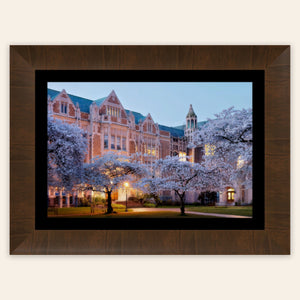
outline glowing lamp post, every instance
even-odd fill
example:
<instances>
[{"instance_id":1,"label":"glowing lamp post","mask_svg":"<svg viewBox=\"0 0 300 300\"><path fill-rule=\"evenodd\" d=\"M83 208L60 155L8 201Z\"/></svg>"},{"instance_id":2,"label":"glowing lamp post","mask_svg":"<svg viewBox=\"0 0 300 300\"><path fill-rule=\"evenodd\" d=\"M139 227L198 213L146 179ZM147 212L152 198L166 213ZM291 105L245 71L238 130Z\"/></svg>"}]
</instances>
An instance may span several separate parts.
<instances>
[{"instance_id":1,"label":"glowing lamp post","mask_svg":"<svg viewBox=\"0 0 300 300\"><path fill-rule=\"evenodd\" d=\"M125 212L129 211L127 209L127 192L129 184L130 183L126 182L124 184L126 192L126 207Z\"/></svg>"}]
</instances>

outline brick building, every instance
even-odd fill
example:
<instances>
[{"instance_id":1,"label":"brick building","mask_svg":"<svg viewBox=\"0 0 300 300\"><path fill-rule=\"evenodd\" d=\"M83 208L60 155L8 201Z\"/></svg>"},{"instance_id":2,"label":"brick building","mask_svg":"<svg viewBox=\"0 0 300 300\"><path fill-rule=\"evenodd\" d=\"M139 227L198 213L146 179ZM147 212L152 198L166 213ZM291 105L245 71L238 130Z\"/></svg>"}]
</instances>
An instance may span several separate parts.
<instances>
[{"instance_id":1,"label":"brick building","mask_svg":"<svg viewBox=\"0 0 300 300\"><path fill-rule=\"evenodd\" d=\"M48 112L58 119L62 119L66 122L71 123L75 123L88 133L89 141L88 153L86 159L87 161L96 156L103 156L106 152L117 151L121 151L122 154L129 155L136 153L147 154L141 158L143 163L150 164L153 160L171 155L177 155L181 152L186 152L186 139L184 136L184 130L161 125L155 122L150 114L146 116L134 111L126 110L121 103L114 91L113 91L106 97L96 100L92 100L68 94L63 89L61 92L48 89Z\"/></svg>"}]
</instances>

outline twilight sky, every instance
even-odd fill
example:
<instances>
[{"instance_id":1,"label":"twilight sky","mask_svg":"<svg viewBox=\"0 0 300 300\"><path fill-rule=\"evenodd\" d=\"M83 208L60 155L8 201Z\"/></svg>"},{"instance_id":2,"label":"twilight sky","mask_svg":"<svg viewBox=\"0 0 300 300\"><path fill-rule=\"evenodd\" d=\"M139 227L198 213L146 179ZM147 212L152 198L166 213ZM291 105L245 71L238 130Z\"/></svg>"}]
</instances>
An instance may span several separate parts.
<instances>
[{"instance_id":1,"label":"twilight sky","mask_svg":"<svg viewBox=\"0 0 300 300\"><path fill-rule=\"evenodd\" d=\"M124 108L139 112L146 116L149 112L154 121L167 126L175 126L185 124L185 118L188 112L190 103L192 104L199 121L203 121L214 116L214 114L232 106L238 109L245 108L252 108L252 82L246 82L170 82L81 82L48 82L48 88L60 91L64 88L67 93L94 100L107 96L113 90L115 91Z\"/></svg>"}]
</instances>

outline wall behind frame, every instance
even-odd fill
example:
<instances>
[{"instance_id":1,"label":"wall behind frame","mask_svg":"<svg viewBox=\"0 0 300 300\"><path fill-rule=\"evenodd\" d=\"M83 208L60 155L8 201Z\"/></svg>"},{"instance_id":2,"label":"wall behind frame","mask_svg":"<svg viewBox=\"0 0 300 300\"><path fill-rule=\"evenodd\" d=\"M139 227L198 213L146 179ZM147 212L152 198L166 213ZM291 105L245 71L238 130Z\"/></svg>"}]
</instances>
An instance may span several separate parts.
<instances>
[{"instance_id":1,"label":"wall behind frame","mask_svg":"<svg viewBox=\"0 0 300 300\"><path fill-rule=\"evenodd\" d=\"M1 296L5 299L54 299L70 298L75 299L102 297L109 299L154 299L169 298L174 299L193 298L233 299L279 299L295 299L300 294L297 284L300 264L299 239L300 220L294 217L299 211L299 205L293 199L300 189L295 187L296 178L299 179L299 159L293 155L300 150L299 140L294 133L300 128L300 121L293 117L299 112L299 103L292 102L292 255L283 257L249 256L227 257L223 256L157 257L68 257L64 256L56 257L12 257L8 256L9 212L8 149L9 129L9 44L211 44L291 44L292 66L292 99L299 99L299 87L295 84L299 70L300 39L297 30L300 24L298 16L299 7L297 1L254 1L247 3L232 0L204 2L188 1L155 1L143 3L139 1L117 1L105 2L85 1L80 6L72 1L51 1L46 6L41 2L31 0L22 2L13 0L2 5L0 22L1 34L1 66L6 66L0 69L1 84L0 95L2 106L0 119L2 138L6 140L5 147L1 147L1 194L0 225L1 231L0 256Z\"/></svg>"}]
</instances>

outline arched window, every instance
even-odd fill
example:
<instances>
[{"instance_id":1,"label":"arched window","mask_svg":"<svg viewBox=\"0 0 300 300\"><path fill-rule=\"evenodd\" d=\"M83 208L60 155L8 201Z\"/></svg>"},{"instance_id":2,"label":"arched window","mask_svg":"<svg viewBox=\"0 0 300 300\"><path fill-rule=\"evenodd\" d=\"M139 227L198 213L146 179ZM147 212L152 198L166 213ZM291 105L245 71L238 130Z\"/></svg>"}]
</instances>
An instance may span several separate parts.
<instances>
[{"instance_id":1,"label":"arched window","mask_svg":"<svg viewBox=\"0 0 300 300\"><path fill-rule=\"evenodd\" d=\"M190 128L190 120L188 120L188 128Z\"/></svg>"},{"instance_id":2,"label":"arched window","mask_svg":"<svg viewBox=\"0 0 300 300\"><path fill-rule=\"evenodd\" d=\"M194 128L194 120L191 120L191 128Z\"/></svg>"}]
</instances>

